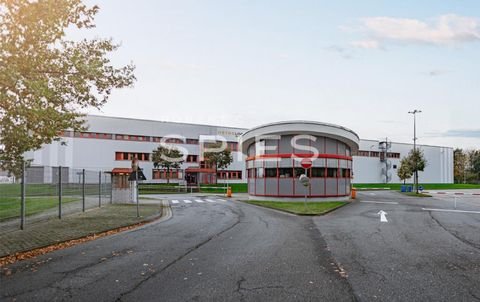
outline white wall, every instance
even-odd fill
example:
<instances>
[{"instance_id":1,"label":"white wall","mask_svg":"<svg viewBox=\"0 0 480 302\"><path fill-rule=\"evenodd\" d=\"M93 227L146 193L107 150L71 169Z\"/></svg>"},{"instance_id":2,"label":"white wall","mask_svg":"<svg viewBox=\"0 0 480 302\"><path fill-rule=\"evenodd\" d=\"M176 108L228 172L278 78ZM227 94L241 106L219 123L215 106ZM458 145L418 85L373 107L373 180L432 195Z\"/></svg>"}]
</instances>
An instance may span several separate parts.
<instances>
[{"instance_id":1,"label":"white wall","mask_svg":"<svg viewBox=\"0 0 480 302\"><path fill-rule=\"evenodd\" d=\"M425 183L453 183L453 149L446 147L418 145L418 148L424 151L424 154L427 161L427 165L424 172L419 172L419 181ZM353 183L385 183L385 178L381 171L385 163L381 163L379 158L369 157L354 156L353 164L354 166L354 176ZM399 183L401 182L397 174L401 159L407 156L409 152L413 149L413 144L392 143L392 147L388 152L400 153L400 159L389 158L392 164L391 172L392 176L390 183ZM360 150L369 151L379 151L378 146L379 142L372 140L361 140L360 145ZM392 169L395 164L398 169Z\"/></svg>"},{"instance_id":2,"label":"white wall","mask_svg":"<svg viewBox=\"0 0 480 302\"><path fill-rule=\"evenodd\" d=\"M130 168L130 161L115 161L115 152L141 152L150 153L160 144L153 142L144 142L82 138L65 138L66 146L57 141L33 153L34 164L49 166L62 166L95 170L110 171L114 168ZM162 137L171 134L181 135L190 138L197 139L203 135L214 135L221 134L229 141L237 141L237 136L247 129L177 123L94 116L88 116L89 132L154 136ZM428 164L425 171L419 173L420 181L426 183L453 183L453 148L418 145L424 151ZM383 165L378 158L354 156L353 165L354 183L384 183L385 179L381 172ZM227 170L241 170L244 183L246 180L244 155L234 151L234 161ZM390 152L399 152L403 159L413 147L411 144L393 143ZM378 151L378 141L372 140L360 140L360 150L371 151ZM152 179L153 162L139 162L148 180ZM199 146L183 144L181 146L188 149L191 154L199 154ZM396 172L397 170L392 168L392 183L400 183ZM182 167L184 169L190 166L198 166L200 163L184 163ZM399 167L400 159L389 159L393 165Z\"/></svg>"}]
</instances>

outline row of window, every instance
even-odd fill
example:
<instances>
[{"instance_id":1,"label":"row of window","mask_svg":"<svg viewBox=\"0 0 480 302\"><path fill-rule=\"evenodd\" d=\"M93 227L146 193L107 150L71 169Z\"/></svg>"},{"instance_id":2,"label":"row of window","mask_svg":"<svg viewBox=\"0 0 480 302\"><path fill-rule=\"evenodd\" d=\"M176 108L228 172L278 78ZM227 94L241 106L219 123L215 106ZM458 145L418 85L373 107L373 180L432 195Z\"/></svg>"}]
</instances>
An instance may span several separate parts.
<instances>
[{"instance_id":1,"label":"row of window","mask_svg":"<svg viewBox=\"0 0 480 302\"><path fill-rule=\"evenodd\" d=\"M116 152L115 155L115 160L128 160L130 161L136 158L141 161L149 161L150 159L150 154L148 153L142 153L124 152Z\"/></svg>"},{"instance_id":2,"label":"row of window","mask_svg":"<svg viewBox=\"0 0 480 302\"><path fill-rule=\"evenodd\" d=\"M301 168L253 168L247 170L248 178L298 178L300 175L305 174L305 169ZM333 168L314 167L307 170L307 176L315 178L351 178L351 169Z\"/></svg>"},{"instance_id":3,"label":"row of window","mask_svg":"<svg viewBox=\"0 0 480 302\"><path fill-rule=\"evenodd\" d=\"M359 152L358 150L357 156L366 157L378 157L383 158L385 153L384 152L374 151L368 151L360 150ZM400 158L400 153L396 153L388 152L387 154L387 158Z\"/></svg>"},{"instance_id":4,"label":"row of window","mask_svg":"<svg viewBox=\"0 0 480 302\"><path fill-rule=\"evenodd\" d=\"M220 179L242 179L242 171L223 171L217 173L217 178Z\"/></svg>"},{"instance_id":5,"label":"row of window","mask_svg":"<svg viewBox=\"0 0 480 302\"><path fill-rule=\"evenodd\" d=\"M153 169L152 172L152 178L155 179L167 179L167 176L169 176L168 179L183 179L184 172L181 170L175 169L171 169L168 173L166 169ZM242 179L242 171L223 171L217 173L217 178L220 179Z\"/></svg>"},{"instance_id":6,"label":"row of window","mask_svg":"<svg viewBox=\"0 0 480 302\"><path fill-rule=\"evenodd\" d=\"M73 136L79 138L107 139L123 140L132 141L157 142L161 142L162 137L155 137L135 135L117 134L102 133L90 132L80 132L66 131L62 131L59 135L66 137L71 137L73 132ZM190 144L199 145L199 139L190 139L188 138L184 140L177 138L166 138L164 142L174 144ZM230 150L234 151L238 151L238 142L228 142L227 144Z\"/></svg>"},{"instance_id":7,"label":"row of window","mask_svg":"<svg viewBox=\"0 0 480 302\"><path fill-rule=\"evenodd\" d=\"M158 169L154 169L153 171L152 169L152 178L155 179L167 179L167 176L169 176L168 179L183 179L183 172L184 171L180 170L173 169L167 172L167 170Z\"/></svg>"},{"instance_id":8,"label":"row of window","mask_svg":"<svg viewBox=\"0 0 480 302\"><path fill-rule=\"evenodd\" d=\"M126 160L130 161L136 158L141 161L150 161L151 154L149 153L145 153L125 152L115 152L115 160ZM189 163L193 163L198 162L198 155L187 155L186 162Z\"/></svg>"}]
</instances>

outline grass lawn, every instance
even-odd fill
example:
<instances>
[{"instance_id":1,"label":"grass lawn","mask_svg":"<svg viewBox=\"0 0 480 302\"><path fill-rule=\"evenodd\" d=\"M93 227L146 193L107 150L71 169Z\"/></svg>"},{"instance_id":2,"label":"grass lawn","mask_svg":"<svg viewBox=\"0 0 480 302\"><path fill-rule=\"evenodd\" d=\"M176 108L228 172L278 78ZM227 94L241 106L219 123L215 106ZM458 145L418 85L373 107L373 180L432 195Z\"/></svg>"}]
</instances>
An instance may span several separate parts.
<instances>
[{"instance_id":1,"label":"grass lawn","mask_svg":"<svg viewBox=\"0 0 480 302\"><path fill-rule=\"evenodd\" d=\"M40 197L26 197L26 215L32 215L43 211L48 209L58 207L58 197L50 196L52 197L45 196ZM20 197L0 197L0 220L17 217L21 216L20 215ZM79 199L67 197L62 197L62 203L66 203L74 201Z\"/></svg>"},{"instance_id":2,"label":"grass lawn","mask_svg":"<svg viewBox=\"0 0 480 302\"><path fill-rule=\"evenodd\" d=\"M149 184L145 183L139 185L139 194L153 194L176 193L185 193L185 187L181 186L177 183L165 184L166 183L153 184ZM196 190L196 188L193 189L193 192L209 193L225 193L226 189L225 184L218 183L220 184L204 184L200 185L200 191ZM227 185L232 188L232 193L245 193L248 191L248 187L246 183L233 183Z\"/></svg>"},{"instance_id":3,"label":"grass lawn","mask_svg":"<svg viewBox=\"0 0 480 302\"><path fill-rule=\"evenodd\" d=\"M418 185L423 186L424 190L438 190L459 189L480 189L480 184L420 184ZM358 189L382 188L388 188L391 190L395 190L400 191L402 184L397 183L395 184L391 184L353 184L353 188L354 187ZM413 185L408 183L405 185Z\"/></svg>"},{"instance_id":4,"label":"grass lawn","mask_svg":"<svg viewBox=\"0 0 480 302\"><path fill-rule=\"evenodd\" d=\"M344 206L348 202L307 202L306 209L303 202L284 202L266 201L262 201L248 200L247 203L259 206L275 209L299 215L320 215L325 214L338 208Z\"/></svg>"},{"instance_id":5,"label":"grass lawn","mask_svg":"<svg viewBox=\"0 0 480 302\"><path fill-rule=\"evenodd\" d=\"M423 198L426 197L431 197L433 196L423 193L418 193L418 194L414 192L409 192L405 193L401 193L408 196L417 197Z\"/></svg>"}]
</instances>

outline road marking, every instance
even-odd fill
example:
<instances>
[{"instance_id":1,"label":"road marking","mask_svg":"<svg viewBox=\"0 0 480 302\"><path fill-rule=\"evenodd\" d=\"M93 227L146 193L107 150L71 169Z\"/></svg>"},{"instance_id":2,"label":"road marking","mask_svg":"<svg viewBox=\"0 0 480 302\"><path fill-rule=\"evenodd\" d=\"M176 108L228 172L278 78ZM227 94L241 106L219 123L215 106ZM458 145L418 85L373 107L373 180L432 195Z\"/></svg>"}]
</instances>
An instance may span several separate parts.
<instances>
[{"instance_id":1,"label":"road marking","mask_svg":"<svg viewBox=\"0 0 480 302\"><path fill-rule=\"evenodd\" d=\"M189 204L193 202L189 200L183 200L185 204L186 203Z\"/></svg>"},{"instance_id":2,"label":"road marking","mask_svg":"<svg viewBox=\"0 0 480 302\"><path fill-rule=\"evenodd\" d=\"M217 199L217 201L224 202L226 202L226 200L222 199Z\"/></svg>"},{"instance_id":3,"label":"road marking","mask_svg":"<svg viewBox=\"0 0 480 302\"><path fill-rule=\"evenodd\" d=\"M217 201L210 199L204 199L207 201L213 203Z\"/></svg>"},{"instance_id":4,"label":"road marking","mask_svg":"<svg viewBox=\"0 0 480 302\"><path fill-rule=\"evenodd\" d=\"M388 221L386 217L387 213L382 210L380 211L376 214L380 215L380 221L383 222L388 222Z\"/></svg>"},{"instance_id":5,"label":"road marking","mask_svg":"<svg viewBox=\"0 0 480 302\"><path fill-rule=\"evenodd\" d=\"M375 201L359 201L362 203L367 203L382 204L393 204L398 205L398 202L391 202Z\"/></svg>"},{"instance_id":6,"label":"road marking","mask_svg":"<svg viewBox=\"0 0 480 302\"><path fill-rule=\"evenodd\" d=\"M457 210L441 209L423 208L422 209L422 210L427 211L447 212L458 213L467 213L476 214L480 214L480 211L475 211Z\"/></svg>"},{"instance_id":7,"label":"road marking","mask_svg":"<svg viewBox=\"0 0 480 302\"><path fill-rule=\"evenodd\" d=\"M173 205L174 204L178 204L180 202L177 200L172 200Z\"/></svg>"},{"instance_id":8,"label":"road marking","mask_svg":"<svg viewBox=\"0 0 480 302\"><path fill-rule=\"evenodd\" d=\"M199 199L194 200L198 203L203 203L204 201L200 199Z\"/></svg>"}]
</instances>

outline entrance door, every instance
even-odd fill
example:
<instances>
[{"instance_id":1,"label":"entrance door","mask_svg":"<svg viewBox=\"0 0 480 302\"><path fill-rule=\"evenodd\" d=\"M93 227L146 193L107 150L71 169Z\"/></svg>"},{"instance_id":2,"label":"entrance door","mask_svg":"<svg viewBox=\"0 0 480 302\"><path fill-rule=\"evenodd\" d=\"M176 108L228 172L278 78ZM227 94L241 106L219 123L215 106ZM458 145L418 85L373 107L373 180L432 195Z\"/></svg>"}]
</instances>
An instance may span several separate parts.
<instances>
[{"instance_id":1,"label":"entrance door","mask_svg":"<svg viewBox=\"0 0 480 302\"><path fill-rule=\"evenodd\" d=\"M186 173L186 177L187 185L197 185L198 183L198 173L194 173L190 172L191 173Z\"/></svg>"}]
</instances>

